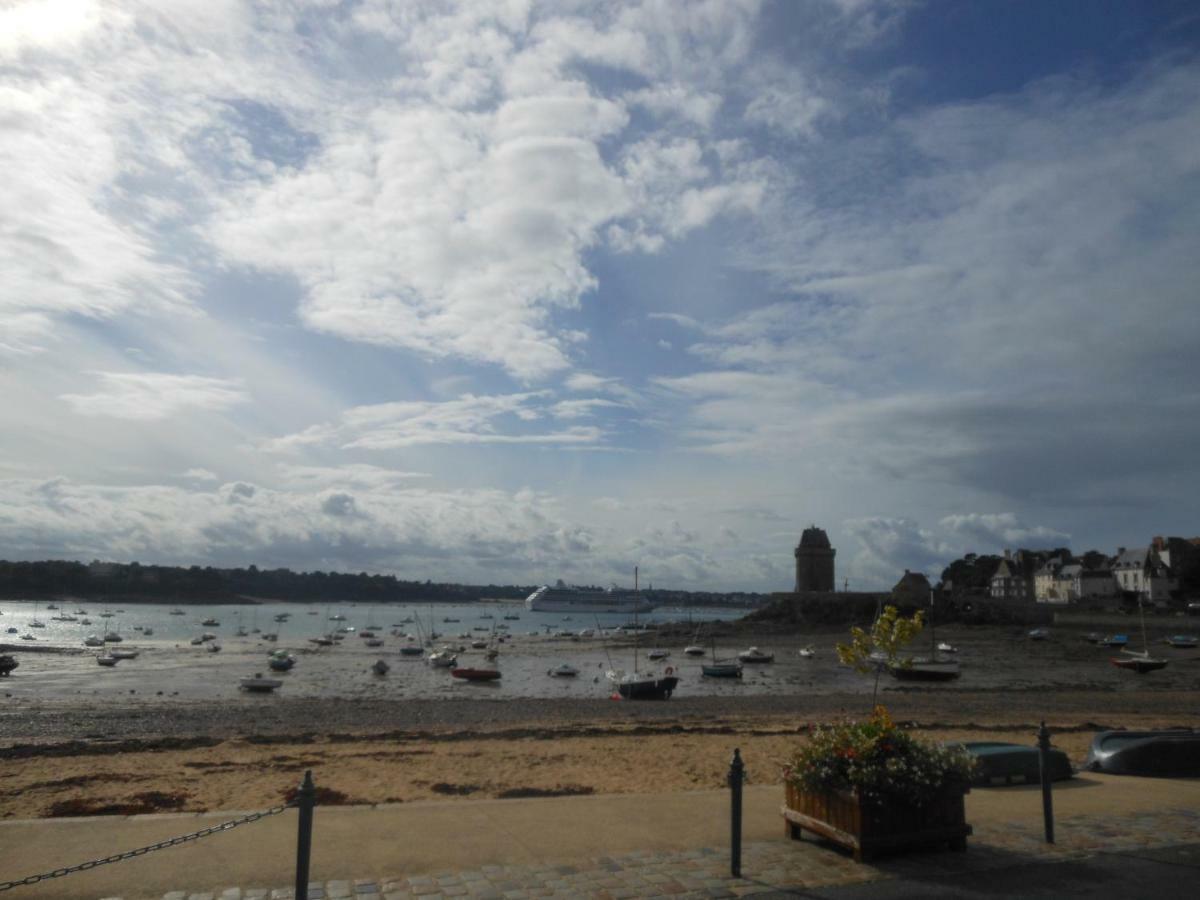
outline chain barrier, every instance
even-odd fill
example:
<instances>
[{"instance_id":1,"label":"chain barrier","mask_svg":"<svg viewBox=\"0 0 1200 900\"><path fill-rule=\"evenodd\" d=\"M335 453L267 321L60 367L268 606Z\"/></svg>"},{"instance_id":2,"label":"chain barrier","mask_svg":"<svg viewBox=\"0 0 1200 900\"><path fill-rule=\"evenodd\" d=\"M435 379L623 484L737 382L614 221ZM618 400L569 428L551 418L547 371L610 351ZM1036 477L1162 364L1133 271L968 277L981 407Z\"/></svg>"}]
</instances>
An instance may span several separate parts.
<instances>
[{"instance_id":1,"label":"chain barrier","mask_svg":"<svg viewBox=\"0 0 1200 900\"><path fill-rule=\"evenodd\" d=\"M296 806L295 801L225 822L185 835L175 837L133 850L86 862L73 866L60 868L50 872L28 876L14 881L0 882L0 893L16 887L30 885L82 871L144 855L148 853L193 841L217 833L231 830L237 827L268 817L276 815Z\"/></svg>"}]
</instances>

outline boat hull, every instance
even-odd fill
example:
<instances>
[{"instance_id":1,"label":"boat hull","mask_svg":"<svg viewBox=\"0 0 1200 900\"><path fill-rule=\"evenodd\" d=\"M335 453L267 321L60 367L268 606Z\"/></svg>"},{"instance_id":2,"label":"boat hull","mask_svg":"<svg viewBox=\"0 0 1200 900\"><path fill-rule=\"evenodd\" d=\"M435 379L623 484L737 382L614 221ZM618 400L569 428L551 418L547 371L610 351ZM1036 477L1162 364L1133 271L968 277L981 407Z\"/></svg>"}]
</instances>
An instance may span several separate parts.
<instances>
[{"instance_id":1,"label":"boat hull","mask_svg":"<svg viewBox=\"0 0 1200 900\"><path fill-rule=\"evenodd\" d=\"M623 682L617 684L617 689L620 696L625 699L638 700L666 700L670 698L678 683L678 678L674 676L664 676L666 677Z\"/></svg>"},{"instance_id":2,"label":"boat hull","mask_svg":"<svg viewBox=\"0 0 1200 900\"><path fill-rule=\"evenodd\" d=\"M744 675L741 664L715 664L713 665L702 665L702 673L704 676L717 678L740 678Z\"/></svg>"},{"instance_id":3,"label":"boat hull","mask_svg":"<svg viewBox=\"0 0 1200 900\"><path fill-rule=\"evenodd\" d=\"M581 600L561 600L545 599L535 601L531 599L526 601L526 608L532 612L581 613L587 614L602 613L612 613L630 615L647 613L655 609L656 605L648 601L634 602L627 601Z\"/></svg>"},{"instance_id":4,"label":"boat hull","mask_svg":"<svg viewBox=\"0 0 1200 900\"><path fill-rule=\"evenodd\" d=\"M1151 659L1129 658L1111 658L1111 662L1114 666L1124 670L1133 671L1138 674L1144 674L1165 668L1167 665L1167 660Z\"/></svg>"},{"instance_id":5,"label":"boat hull","mask_svg":"<svg viewBox=\"0 0 1200 900\"><path fill-rule=\"evenodd\" d=\"M470 668L452 668L450 673L453 677L469 681L492 681L497 680L501 677L501 673L497 670Z\"/></svg>"},{"instance_id":6,"label":"boat hull","mask_svg":"<svg viewBox=\"0 0 1200 900\"><path fill-rule=\"evenodd\" d=\"M611 613L633 615L651 612L657 605L641 594L630 591L591 591L560 587L556 588L540 587L526 598L525 605L529 611L567 613Z\"/></svg>"},{"instance_id":7,"label":"boat hull","mask_svg":"<svg viewBox=\"0 0 1200 900\"><path fill-rule=\"evenodd\" d=\"M898 680L907 681L940 682L950 681L959 678L961 673L958 664L954 662L940 663L915 661L909 666L892 666L889 670L891 675Z\"/></svg>"},{"instance_id":8,"label":"boat hull","mask_svg":"<svg viewBox=\"0 0 1200 900\"><path fill-rule=\"evenodd\" d=\"M1200 775L1200 732L1192 730L1137 732L1108 731L1095 735L1084 766L1087 770L1115 774L1167 777L1192 777Z\"/></svg>"}]
</instances>

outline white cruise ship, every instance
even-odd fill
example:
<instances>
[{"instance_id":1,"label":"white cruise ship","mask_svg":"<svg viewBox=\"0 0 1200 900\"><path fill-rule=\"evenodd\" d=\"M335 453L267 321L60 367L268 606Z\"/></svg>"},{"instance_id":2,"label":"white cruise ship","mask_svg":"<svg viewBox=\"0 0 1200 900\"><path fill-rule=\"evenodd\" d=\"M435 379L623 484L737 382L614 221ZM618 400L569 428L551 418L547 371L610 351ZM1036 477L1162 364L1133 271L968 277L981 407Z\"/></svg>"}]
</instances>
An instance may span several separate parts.
<instances>
[{"instance_id":1,"label":"white cruise ship","mask_svg":"<svg viewBox=\"0 0 1200 900\"><path fill-rule=\"evenodd\" d=\"M631 615L649 612L655 608L655 604L639 591L614 588L606 590L598 590L569 587L559 580L554 587L541 586L526 598L525 604L528 610L538 612L622 613Z\"/></svg>"}]
</instances>

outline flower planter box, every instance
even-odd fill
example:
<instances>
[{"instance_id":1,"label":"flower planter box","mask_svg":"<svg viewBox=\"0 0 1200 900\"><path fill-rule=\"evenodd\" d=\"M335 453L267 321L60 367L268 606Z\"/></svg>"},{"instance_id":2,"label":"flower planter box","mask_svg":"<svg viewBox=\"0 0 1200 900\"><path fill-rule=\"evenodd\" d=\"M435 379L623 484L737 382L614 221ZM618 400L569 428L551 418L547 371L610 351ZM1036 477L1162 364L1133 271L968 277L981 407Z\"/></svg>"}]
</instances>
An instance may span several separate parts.
<instances>
[{"instance_id":1,"label":"flower planter box","mask_svg":"<svg viewBox=\"0 0 1200 900\"><path fill-rule=\"evenodd\" d=\"M793 839L800 839L802 830L807 830L851 850L856 861L860 862L882 851L925 845L948 844L951 850L965 851L967 837L972 834L972 827L965 822L964 796L970 787L958 786L947 789L924 806L916 807L900 803L868 804L855 794L830 792L814 793L799 790L790 784L786 784L786 802L781 811L785 821L786 834Z\"/></svg>"}]
</instances>

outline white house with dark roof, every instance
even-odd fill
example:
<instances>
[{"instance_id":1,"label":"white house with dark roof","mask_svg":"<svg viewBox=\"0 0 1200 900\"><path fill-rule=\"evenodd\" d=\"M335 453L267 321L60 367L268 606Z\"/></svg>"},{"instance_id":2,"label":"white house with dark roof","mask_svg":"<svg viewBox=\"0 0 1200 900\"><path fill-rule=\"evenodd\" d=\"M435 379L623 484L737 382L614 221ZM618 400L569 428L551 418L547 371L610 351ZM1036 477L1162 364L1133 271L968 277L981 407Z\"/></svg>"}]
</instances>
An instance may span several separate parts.
<instances>
[{"instance_id":1,"label":"white house with dark roof","mask_svg":"<svg viewBox=\"0 0 1200 900\"><path fill-rule=\"evenodd\" d=\"M1174 585L1171 571L1150 547L1132 549L1120 548L1112 567L1113 576L1118 590L1136 594L1139 599L1155 602L1168 600Z\"/></svg>"}]
</instances>

